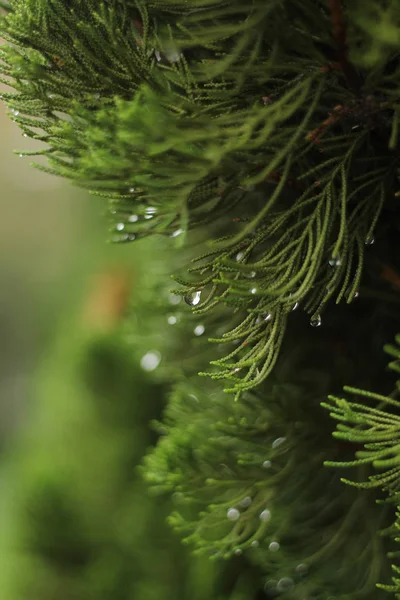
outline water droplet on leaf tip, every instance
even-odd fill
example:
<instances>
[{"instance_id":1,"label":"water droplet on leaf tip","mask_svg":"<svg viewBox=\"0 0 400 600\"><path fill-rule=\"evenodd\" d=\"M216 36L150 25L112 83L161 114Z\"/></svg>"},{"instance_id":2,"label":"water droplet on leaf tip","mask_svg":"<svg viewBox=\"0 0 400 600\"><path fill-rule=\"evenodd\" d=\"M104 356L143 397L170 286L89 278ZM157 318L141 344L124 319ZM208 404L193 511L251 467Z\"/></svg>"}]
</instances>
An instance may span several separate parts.
<instances>
[{"instance_id":1,"label":"water droplet on leaf tip","mask_svg":"<svg viewBox=\"0 0 400 600\"><path fill-rule=\"evenodd\" d=\"M138 216L136 215L130 215L128 219L129 222L134 223L132 222L137 222L138 220Z\"/></svg>"},{"instance_id":2,"label":"water droplet on leaf tip","mask_svg":"<svg viewBox=\"0 0 400 600\"><path fill-rule=\"evenodd\" d=\"M244 552L239 548L237 548L234 553L234 554L238 556L242 554Z\"/></svg>"},{"instance_id":3,"label":"water droplet on leaf tip","mask_svg":"<svg viewBox=\"0 0 400 600\"><path fill-rule=\"evenodd\" d=\"M20 152L19 157L22 158L23 156L22 152L21 154Z\"/></svg>"},{"instance_id":4,"label":"water droplet on leaf tip","mask_svg":"<svg viewBox=\"0 0 400 600\"><path fill-rule=\"evenodd\" d=\"M252 288L250 291L253 295L257 293L257 288Z\"/></svg>"},{"instance_id":5,"label":"water droplet on leaf tip","mask_svg":"<svg viewBox=\"0 0 400 600\"><path fill-rule=\"evenodd\" d=\"M320 315L316 315L311 319L310 324L313 327L317 327L321 326L322 322L321 316Z\"/></svg>"},{"instance_id":6,"label":"water droplet on leaf tip","mask_svg":"<svg viewBox=\"0 0 400 600\"><path fill-rule=\"evenodd\" d=\"M271 313L269 313L264 316L264 321L268 322L269 321L273 318L272 317Z\"/></svg>"},{"instance_id":7,"label":"water droplet on leaf tip","mask_svg":"<svg viewBox=\"0 0 400 600\"><path fill-rule=\"evenodd\" d=\"M161 55L158 49L155 50L155 55L158 62L162 61L161 60Z\"/></svg>"},{"instance_id":8,"label":"water droplet on leaf tip","mask_svg":"<svg viewBox=\"0 0 400 600\"><path fill-rule=\"evenodd\" d=\"M261 521L265 522L269 521L271 517L271 513L268 509L264 509L260 514L259 517Z\"/></svg>"},{"instance_id":9,"label":"water droplet on leaf tip","mask_svg":"<svg viewBox=\"0 0 400 600\"><path fill-rule=\"evenodd\" d=\"M282 445L286 440L286 438L284 437L280 437L276 439L275 439L272 444L272 448L275 449Z\"/></svg>"},{"instance_id":10,"label":"water droplet on leaf tip","mask_svg":"<svg viewBox=\"0 0 400 600\"><path fill-rule=\"evenodd\" d=\"M259 546L259 542L257 540L253 540L251 543L251 547L255 548Z\"/></svg>"},{"instance_id":11,"label":"water droplet on leaf tip","mask_svg":"<svg viewBox=\"0 0 400 600\"><path fill-rule=\"evenodd\" d=\"M183 230L181 229L179 229L175 231L171 234L172 239L173 238L177 237L183 233Z\"/></svg>"},{"instance_id":12,"label":"water droplet on leaf tip","mask_svg":"<svg viewBox=\"0 0 400 600\"><path fill-rule=\"evenodd\" d=\"M194 334L197 336L201 336L204 332L205 331L205 327L202 325L197 325L194 330Z\"/></svg>"},{"instance_id":13,"label":"water droplet on leaf tip","mask_svg":"<svg viewBox=\"0 0 400 600\"><path fill-rule=\"evenodd\" d=\"M26 133L25 134L24 132L23 137L27 138L28 137Z\"/></svg>"},{"instance_id":14,"label":"water droplet on leaf tip","mask_svg":"<svg viewBox=\"0 0 400 600\"><path fill-rule=\"evenodd\" d=\"M122 231L125 227L126 226L122 223L118 223L116 226L116 228L118 231Z\"/></svg>"},{"instance_id":15,"label":"water droplet on leaf tip","mask_svg":"<svg viewBox=\"0 0 400 600\"><path fill-rule=\"evenodd\" d=\"M375 242L375 240L373 236L368 238L365 241L365 245L373 245Z\"/></svg>"},{"instance_id":16,"label":"water droplet on leaf tip","mask_svg":"<svg viewBox=\"0 0 400 600\"><path fill-rule=\"evenodd\" d=\"M185 302L190 306L196 306L200 303L201 297L201 291L197 291L197 292L192 293L184 297Z\"/></svg>"},{"instance_id":17,"label":"water droplet on leaf tip","mask_svg":"<svg viewBox=\"0 0 400 600\"><path fill-rule=\"evenodd\" d=\"M333 267L337 267L341 266L342 262L340 258L336 256L332 256L329 260L329 265Z\"/></svg>"},{"instance_id":18,"label":"water droplet on leaf tip","mask_svg":"<svg viewBox=\"0 0 400 600\"><path fill-rule=\"evenodd\" d=\"M270 460L267 460L263 462L262 467L265 468L270 468L272 463L271 462Z\"/></svg>"},{"instance_id":19,"label":"water droplet on leaf tip","mask_svg":"<svg viewBox=\"0 0 400 600\"><path fill-rule=\"evenodd\" d=\"M294 587L294 583L292 579L288 577L284 577L279 580L277 586L277 590L282 593L288 591Z\"/></svg>"},{"instance_id":20,"label":"water droplet on leaf tip","mask_svg":"<svg viewBox=\"0 0 400 600\"><path fill-rule=\"evenodd\" d=\"M277 552L280 548L280 544L278 542L274 541L269 544L269 550L272 552Z\"/></svg>"},{"instance_id":21,"label":"water droplet on leaf tip","mask_svg":"<svg viewBox=\"0 0 400 600\"><path fill-rule=\"evenodd\" d=\"M296 302L291 310L293 311L297 310L298 306L299 306L299 302Z\"/></svg>"},{"instance_id":22,"label":"water droplet on leaf tip","mask_svg":"<svg viewBox=\"0 0 400 600\"><path fill-rule=\"evenodd\" d=\"M169 316L167 320L170 325L176 324L177 320L177 317L172 315L173 316Z\"/></svg>"},{"instance_id":23,"label":"water droplet on leaf tip","mask_svg":"<svg viewBox=\"0 0 400 600\"><path fill-rule=\"evenodd\" d=\"M234 521L238 520L240 517L240 511L235 508L229 508L227 512L227 516L229 520Z\"/></svg>"},{"instance_id":24,"label":"water droplet on leaf tip","mask_svg":"<svg viewBox=\"0 0 400 600\"><path fill-rule=\"evenodd\" d=\"M161 359L161 354L157 351L148 351L141 359L140 364L143 370L148 371L152 371L157 368L160 363Z\"/></svg>"}]
</instances>

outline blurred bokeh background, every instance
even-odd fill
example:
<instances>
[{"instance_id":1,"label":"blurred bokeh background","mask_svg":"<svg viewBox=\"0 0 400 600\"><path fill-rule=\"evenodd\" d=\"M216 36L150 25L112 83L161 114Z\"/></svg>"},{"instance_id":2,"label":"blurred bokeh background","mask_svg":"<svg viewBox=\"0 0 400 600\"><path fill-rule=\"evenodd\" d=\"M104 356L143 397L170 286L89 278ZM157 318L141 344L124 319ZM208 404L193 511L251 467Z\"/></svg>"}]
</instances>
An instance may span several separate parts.
<instances>
[{"instance_id":1,"label":"blurred bokeh background","mask_svg":"<svg viewBox=\"0 0 400 600\"><path fill-rule=\"evenodd\" d=\"M0 290L1 361L0 371L0 600L240 600L254 597L251 569L238 578L238 564L226 568L204 558L195 559L165 523L171 507L169 498L152 498L136 469L146 451L157 440L148 422L160 417L165 401L165 380L152 377L153 365L141 364L140 357L146 350L146 332L154 328L156 344L165 337L152 317L149 303L137 300L146 306L146 316L134 315L137 280L142 290L153 246L147 240L133 246L107 244L109 226L106 203L57 178L33 168L29 157L19 158L19 150L34 149L34 142L25 138L0 103L1 144L0 149ZM140 330L145 342L139 354L126 330L126 322Z\"/></svg>"},{"instance_id":2,"label":"blurred bokeh background","mask_svg":"<svg viewBox=\"0 0 400 600\"><path fill-rule=\"evenodd\" d=\"M0 103L1 142L0 151L0 198L2 218L0 222L0 320L2 335L0 370L1 402L0 434L3 447L24 417L32 399L32 377L59 322L78 303L84 281L101 266L101 258L104 254L107 224L101 215L104 207L99 199L95 199L57 178L30 167L30 157L20 158L13 150L34 148L34 142L24 139L20 130L6 114L6 106Z\"/></svg>"}]
</instances>

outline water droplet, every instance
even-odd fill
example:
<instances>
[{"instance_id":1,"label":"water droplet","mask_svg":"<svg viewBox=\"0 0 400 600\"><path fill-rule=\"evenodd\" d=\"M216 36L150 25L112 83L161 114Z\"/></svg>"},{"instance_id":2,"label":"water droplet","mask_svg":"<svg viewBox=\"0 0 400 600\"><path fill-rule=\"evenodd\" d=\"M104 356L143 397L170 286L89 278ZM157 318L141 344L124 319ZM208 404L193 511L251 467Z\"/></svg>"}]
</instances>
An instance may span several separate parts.
<instances>
[{"instance_id":1,"label":"water droplet","mask_svg":"<svg viewBox=\"0 0 400 600\"><path fill-rule=\"evenodd\" d=\"M193 399L194 401L199 402L199 400L197 396L193 394L189 394L189 398Z\"/></svg>"},{"instance_id":2,"label":"water droplet","mask_svg":"<svg viewBox=\"0 0 400 600\"><path fill-rule=\"evenodd\" d=\"M238 556L242 554L243 553L242 549L238 548L237 548L234 553L234 554Z\"/></svg>"},{"instance_id":3,"label":"water droplet","mask_svg":"<svg viewBox=\"0 0 400 600\"><path fill-rule=\"evenodd\" d=\"M130 187L129 189L129 193L134 193L135 192L135 188L134 187Z\"/></svg>"},{"instance_id":4,"label":"water droplet","mask_svg":"<svg viewBox=\"0 0 400 600\"><path fill-rule=\"evenodd\" d=\"M256 276L256 272L255 271L251 271L245 274L246 279L247 278L254 278Z\"/></svg>"},{"instance_id":5,"label":"water droplet","mask_svg":"<svg viewBox=\"0 0 400 600\"><path fill-rule=\"evenodd\" d=\"M241 506L246 508L250 506L252 503L252 498L249 496L247 496L241 500L240 505Z\"/></svg>"},{"instance_id":6,"label":"water droplet","mask_svg":"<svg viewBox=\"0 0 400 600\"><path fill-rule=\"evenodd\" d=\"M18 116L20 114L18 110L14 109L12 109L12 113L16 116Z\"/></svg>"},{"instance_id":7,"label":"water droplet","mask_svg":"<svg viewBox=\"0 0 400 600\"><path fill-rule=\"evenodd\" d=\"M297 565L295 570L297 574L301 575L302 576L306 575L308 572L308 567L306 564L302 563L298 565Z\"/></svg>"},{"instance_id":8,"label":"water droplet","mask_svg":"<svg viewBox=\"0 0 400 600\"><path fill-rule=\"evenodd\" d=\"M375 240L373 236L370 237L365 240L365 245L371 245L375 243Z\"/></svg>"},{"instance_id":9,"label":"water droplet","mask_svg":"<svg viewBox=\"0 0 400 600\"><path fill-rule=\"evenodd\" d=\"M284 577L279 580L277 586L277 590L282 593L290 590L294 587L294 583L292 579L288 577Z\"/></svg>"},{"instance_id":10,"label":"water droplet","mask_svg":"<svg viewBox=\"0 0 400 600\"><path fill-rule=\"evenodd\" d=\"M196 306L200 303L201 297L201 291L198 291L184 297L185 302L190 306Z\"/></svg>"},{"instance_id":11,"label":"water droplet","mask_svg":"<svg viewBox=\"0 0 400 600\"><path fill-rule=\"evenodd\" d=\"M297 309L299 306L299 302L296 302L293 307L292 310L293 311L297 310Z\"/></svg>"},{"instance_id":12,"label":"water droplet","mask_svg":"<svg viewBox=\"0 0 400 600\"><path fill-rule=\"evenodd\" d=\"M153 218L154 216L154 214L145 214L144 217L144 219L148 220Z\"/></svg>"},{"instance_id":13,"label":"water droplet","mask_svg":"<svg viewBox=\"0 0 400 600\"><path fill-rule=\"evenodd\" d=\"M177 320L177 317L172 315L173 316L169 316L167 320L170 325L172 325L176 324Z\"/></svg>"},{"instance_id":14,"label":"water droplet","mask_svg":"<svg viewBox=\"0 0 400 600\"><path fill-rule=\"evenodd\" d=\"M119 231L120 231L124 230L125 226L123 223L119 223L116 225L116 229Z\"/></svg>"},{"instance_id":15,"label":"water droplet","mask_svg":"<svg viewBox=\"0 0 400 600\"><path fill-rule=\"evenodd\" d=\"M29 136L25 133L24 132L23 137L27 138Z\"/></svg>"},{"instance_id":16,"label":"water droplet","mask_svg":"<svg viewBox=\"0 0 400 600\"><path fill-rule=\"evenodd\" d=\"M171 293L169 296L169 300L170 304L176 305L180 303L182 298L181 297L181 296Z\"/></svg>"},{"instance_id":17,"label":"water droplet","mask_svg":"<svg viewBox=\"0 0 400 600\"><path fill-rule=\"evenodd\" d=\"M255 548L259 546L259 542L257 540L253 540L251 543L251 547Z\"/></svg>"},{"instance_id":18,"label":"water droplet","mask_svg":"<svg viewBox=\"0 0 400 600\"><path fill-rule=\"evenodd\" d=\"M242 260L244 256L244 252L239 252L236 256L236 261L238 261L238 262Z\"/></svg>"},{"instance_id":19,"label":"water droplet","mask_svg":"<svg viewBox=\"0 0 400 600\"><path fill-rule=\"evenodd\" d=\"M284 437L280 437L276 439L275 439L272 444L272 448L275 449L282 445L282 444L286 442L286 438Z\"/></svg>"},{"instance_id":20,"label":"water droplet","mask_svg":"<svg viewBox=\"0 0 400 600\"><path fill-rule=\"evenodd\" d=\"M276 597L277 593L277 581L272 579L266 582L264 586L264 591L267 597L272 598Z\"/></svg>"},{"instance_id":21,"label":"water droplet","mask_svg":"<svg viewBox=\"0 0 400 600\"><path fill-rule=\"evenodd\" d=\"M268 469L266 468L270 468L272 464L270 460L267 460L262 463L262 467Z\"/></svg>"},{"instance_id":22,"label":"water droplet","mask_svg":"<svg viewBox=\"0 0 400 600\"><path fill-rule=\"evenodd\" d=\"M360 291L356 290L353 295L353 298L351 299L355 299L359 297L359 292Z\"/></svg>"},{"instance_id":23,"label":"water droplet","mask_svg":"<svg viewBox=\"0 0 400 600\"><path fill-rule=\"evenodd\" d=\"M161 55L158 49L155 50L155 55L158 62L162 61L161 60Z\"/></svg>"},{"instance_id":24,"label":"water droplet","mask_svg":"<svg viewBox=\"0 0 400 600\"><path fill-rule=\"evenodd\" d=\"M157 351L148 351L142 358L140 362L140 364L143 370L148 371L152 371L157 368L161 360L161 354Z\"/></svg>"},{"instance_id":25,"label":"water droplet","mask_svg":"<svg viewBox=\"0 0 400 600\"><path fill-rule=\"evenodd\" d=\"M269 321L272 319L272 314L270 313L266 313L268 314L264 315L264 321L268 322Z\"/></svg>"},{"instance_id":26,"label":"water droplet","mask_svg":"<svg viewBox=\"0 0 400 600\"><path fill-rule=\"evenodd\" d=\"M19 157L22 158L23 156L22 152L21 154L20 152Z\"/></svg>"},{"instance_id":27,"label":"water droplet","mask_svg":"<svg viewBox=\"0 0 400 600\"><path fill-rule=\"evenodd\" d=\"M265 522L269 521L271 517L271 513L268 509L264 509L260 514L259 516L260 520Z\"/></svg>"},{"instance_id":28,"label":"water droplet","mask_svg":"<svg viewBox=\"0 0 400 600\"><path fill-rule=\"evenodd\" d=\"M173 238L177 237L183 233L183 230L181 229L179 229L175 231L171 234L172 239Z\"/></svg>"},{"instance_id":29,"label":"water droplet","mask_svg":"<svg viewBox=\"0 0 400 600\"><path fill-rule=\"evenodd\" d=\"M251 295L252 293L253 295L257 293L257 288L253 288L249 291L251 291Z\"/></svg>"},{"instance_id":30,"label":"water droplet","mask_svg":"<svg viewBox=\"0 0 400 600\"><path fill-rule=\"evenodd\" d=\"M202 325L197 325L194 330L194 334L197 336L201 336L204 332L205 331L205 327Z\"/></svg>"},{"instance_id":31,"label":"water droplet","mask_svg":"<svg viewBox=\"0 0 400 600\"><path fill-rule=\"evenodd\" d=\"M269 545L269 549L271 552L275 552L279 551L280 547L280 544L277 542L276 541L272 541Z\"/></svg>"},{"instance_id":32,"label":"water droplet","mask_svg":"<svg viewBox=\"0 0 400 600\"><path fill-rule=\"evenodd\" d=\"M237 521L240 517L240 511L235 508L229 508L227 512L227 516L229 520L233 521Z\"/></svg>"},{"instance_id":33,"label":"water droplet","mask_svg":"<svg viewBox=\"0 0 400 600\"><path fill-rule=\"evenodd\" d=\"M180 52L179 53L176 49L170 48L172 49L166 49L165 51L165 55L168 60L173 63L178 62L182 56Z\"/></svg>"},{"instance_id":34,"label":"water droplet","mask_svg":"<svg viewBox=\"0 0 400 600\"><path fill-rule=\"evenodd\" d=\"M155 214L157 211L158 210L154 207L148 206L150 207L146 207L145 212L147 214Z\"/></svg>"},{"instance_id":35,"label":"water droplet","mask_svg":"<svg viewBox=\"0 0 400 600\"><path fill-rule=\"evenodd\" d=\"M128 238L130 241L134 241L136 239L136 235L132 233L130 234L129 234Z\"/></svg>"},{"instance_id":36,"label":"water droplet","mask_svg":"<svg viewBox=\"0 0 400 600\"><path fill-rule=\"evenodd\" d=\"M137 222L138 220L138 215L137 215L133 214L135 215L130 215L128 219L129 222L134 223L132 222Z\"/></svg>"},{"instance_id":37,"label":"water droplet","mask_svg":"<svg viewBox=\"0 0 400 600\"><path fill-rule=\"evenodd\" d=\"M236 367L233 372L236 374L236 373L240 372L241 369L238 367Z\"/></svg>"},{"instance_id":38,"label":"water droplet","mask_svg":"<svg viewBox=\"0 0 400 600\"><path fill-rule=\"evenodd\" d=\"M313 316L310 322L310 325L313 327L320 327L322 323L322 320L320 315L316 315L314 316Z\"/></svg>"},{"instance_id":39,"label":"water droplet","mask_svg":"<svg viewBox=\"0 0 400 600\"><path fill-rule=\"evenodd\" d=\"M337 256L332 256L329 260L329 265L333 267L337 267L341 266L342 262L340 258Z\"/></svg>"}]
</instances>

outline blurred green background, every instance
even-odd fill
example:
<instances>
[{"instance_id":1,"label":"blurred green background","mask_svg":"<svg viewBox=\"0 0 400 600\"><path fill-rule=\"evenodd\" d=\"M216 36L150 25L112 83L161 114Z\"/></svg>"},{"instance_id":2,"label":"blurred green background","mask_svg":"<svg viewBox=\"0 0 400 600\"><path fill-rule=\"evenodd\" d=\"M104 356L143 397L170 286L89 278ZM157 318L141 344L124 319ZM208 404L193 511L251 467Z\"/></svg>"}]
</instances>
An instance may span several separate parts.
<instances>
[{"instance_id":1,"label":"blurred green background","mask_svg":"<svg viewBox=\"0 0 400 600\"><path fill-rule=\"evenodd\" d=\"M12 152L16 149L32 149L34 142L23 138L20 130L6 114L6 108L2 102L0 106L0 120L2 139L0 150L1 212L3 217L0 222L0 265L1 291L0 318L2 337L0 369L1 402L0 434L3 445L13 433L17 424L22 421L32 400L32 376L60 320L79 300L85 279L100 267L104 252L107 224L101 215L103 208L101 201L71 187L63 181L32 168L28 157L20 158ZM112 253L116 253L120 249L113 247Z\"/></svg>"},{"instance_id":2,"label":"blurred green background","mask_svg":"<svg viewBox=\"0 0 400 600\"><path fill-rule=\"evenodd\" d=\"M128 246L105 243L109 236L105 202L30 166L28 157L20 158L12 151L35 148L32 140L26 140L0 104L2 138L0 168L2 218L0 223L1 289L0 320L2 336L0 368L0 600L241 600L253 598L257 584L251 568L238 568L241 557L230 566L192 557L165 522L171 508L169 499L151 497L136 470L145 452L157 440L149 425L150 419L159 418L165 402L166 384L140 368L140 358L147 349L146 343L168 343L156 317L152 318L151 301L143 301L143 282L156 278L157 266L151 256L157 251L151 240ZM135 347L127 331L126 314L131 328L140 331L143 348Z\"/></svg>"}]
</instances>

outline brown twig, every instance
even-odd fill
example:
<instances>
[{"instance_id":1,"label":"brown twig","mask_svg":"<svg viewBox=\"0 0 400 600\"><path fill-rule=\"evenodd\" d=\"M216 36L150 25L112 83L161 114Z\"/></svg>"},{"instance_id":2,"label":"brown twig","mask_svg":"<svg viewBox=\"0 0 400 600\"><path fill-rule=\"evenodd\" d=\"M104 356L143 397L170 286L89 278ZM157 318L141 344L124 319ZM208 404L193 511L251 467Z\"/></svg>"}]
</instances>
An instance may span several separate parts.
<instances>
[{"instance_id":1,"label":"brown twig","mask_svg":"<svg viewBox=\"0 0 400 600\"><path fill-rule=\"evenodd\" d=\"M347 39L346 24L343 9L342 0L328 0L333 29L333 35L337 48L337 58L344 76L348 84L352 91L359 95L361 86L361 80L359 74L351 63L348 56L348 46Z\"/></svg>"}]
</instances>

